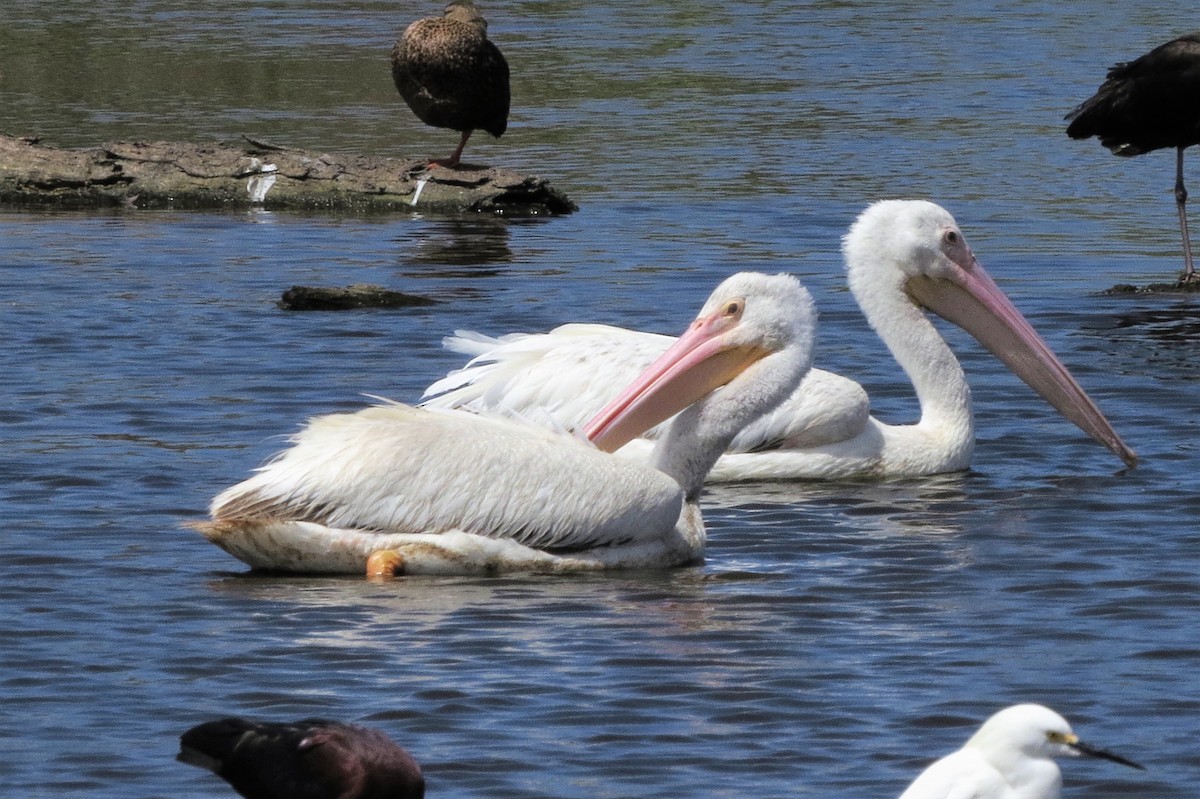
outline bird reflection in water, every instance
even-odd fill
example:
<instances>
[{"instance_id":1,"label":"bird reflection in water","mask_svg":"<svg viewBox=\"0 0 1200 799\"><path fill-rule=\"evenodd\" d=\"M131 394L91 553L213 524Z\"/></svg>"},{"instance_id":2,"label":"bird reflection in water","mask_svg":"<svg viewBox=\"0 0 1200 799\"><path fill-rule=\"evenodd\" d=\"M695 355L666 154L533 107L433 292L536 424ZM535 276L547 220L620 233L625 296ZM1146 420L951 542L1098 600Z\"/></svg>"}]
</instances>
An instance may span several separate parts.
<instances>
[{"instance_id":1,"label":"bird reflection in water","mask_svg":"<svg viewBox=\"0 0 1200 799\"><path fill-rule=\"evenodd\" d=\"M514 259L510 244L509 221L483 216L460 219L431 220L418 234L395 239L401 248L398 254L406 276L427 277L430 271L424 267L436 267L437 277L486 277L502 274L501 270L484 268L491 265L511 263ZM470 267L462 270L447 269L447 267Z\"/></svg>"}]
</instances>

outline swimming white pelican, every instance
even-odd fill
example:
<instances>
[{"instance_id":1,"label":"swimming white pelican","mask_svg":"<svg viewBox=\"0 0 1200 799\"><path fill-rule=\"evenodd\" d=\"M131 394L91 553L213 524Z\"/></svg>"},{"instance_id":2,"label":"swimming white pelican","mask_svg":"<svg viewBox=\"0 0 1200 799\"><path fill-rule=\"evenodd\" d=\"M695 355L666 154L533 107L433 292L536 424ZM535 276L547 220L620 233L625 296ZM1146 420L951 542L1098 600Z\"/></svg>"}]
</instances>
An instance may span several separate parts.
<instances>
[{"instance_id":1,"label":"swimming white pelican","mask_svg":"<svg viewBox=\"0 0 1200 799\"><path fill-rule=\"evenodd\" d=\"M463 412L386 404L351 413L315 417L294 439L294 445L252 477L216 496L211 507L212 520L195 525L208 539L253 568L314 573L362 573L374 554L385 573L394 567L405 573L489 573L524 570L555 571L678 566L701 558L706 534L696 501L707 472L741 427L790 395L810 365L815 315L809 294L792 276L740 273L721 283L685 334L586 426L587 442L521 421ZM677 414L656 445L651 467L607 454L647 429Z\"/></svg>"},{"instance_id":2,"label":"swimming white pelican","mask_svg":"<svg viewBox=\"0 0 1200 799\"><path fill-rule=\"evenodd\" d=\"M1066 720L1053 710L1037 704L1021 704L1008 707L992 715L961 749L934 762L906 789L899 799L954 799L958 797L976 799L1059 799L1062 781L1060 770L1053 758L1082 755L1105 759L1138 769L1144 767L1127 759L1081 742Z\"/></svg>"},{"instance_id":3,"label":"swimming white pelican","mask_svg":"<svg viewBox=\"0 0 1200 799\"><path fill-rule=\"evenodd\" d=\"M844 238L843 251L850 288L869 322L912 381L922 412L917 424L889 425L872 418L866 393L856 382L813 368L792 396L775 410L744 429L709 474L709 481L816 479L915 476L967 469L975 440L970 391L960 364L923 310L928 309L967 330L1057 410L1132 466L1137 459L1075 380L976 260L954 218L931 202L891 200L874 203L862 213ZM574 427L587 418L614 389L670 345L669 337L606 326L570 324L544 334L515 334L496 339L465 332L447 340L447 347L475 356L468 364L427 388L427 406L512 410L529 416L538 407L563 426ZM645 458L651 443L637 440L620 454Z\"/></svg>"}]
</instances>

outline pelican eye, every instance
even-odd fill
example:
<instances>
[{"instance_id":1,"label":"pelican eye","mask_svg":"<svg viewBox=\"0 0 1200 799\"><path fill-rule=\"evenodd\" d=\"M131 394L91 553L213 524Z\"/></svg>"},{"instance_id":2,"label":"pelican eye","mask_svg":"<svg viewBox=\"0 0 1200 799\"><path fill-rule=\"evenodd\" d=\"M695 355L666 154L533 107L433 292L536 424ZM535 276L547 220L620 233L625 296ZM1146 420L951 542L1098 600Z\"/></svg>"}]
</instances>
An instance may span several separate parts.
<instances>
[{"instance_id":1,"label":"pelican eye","mask_svg":"<svg viewBox=\"0 0 1200 799\"><path fill-rule=\"evenodd\" d=\"M724 307L723 312L726 317L739 317L743 312L745 303L744 299L736 299L728 302Z\"/></svg>"},{"instance_id":2,"label":"pelican eye","mask_svg":"<svg viewBox=\"0 0 1200 799\"><path fill-rule=\"evenodd\" d=\"M961 239L960 234L956 231L950 230L945 233L945 239L948 244L954 245L959 243Z\"/></svg>"}]
</instances>

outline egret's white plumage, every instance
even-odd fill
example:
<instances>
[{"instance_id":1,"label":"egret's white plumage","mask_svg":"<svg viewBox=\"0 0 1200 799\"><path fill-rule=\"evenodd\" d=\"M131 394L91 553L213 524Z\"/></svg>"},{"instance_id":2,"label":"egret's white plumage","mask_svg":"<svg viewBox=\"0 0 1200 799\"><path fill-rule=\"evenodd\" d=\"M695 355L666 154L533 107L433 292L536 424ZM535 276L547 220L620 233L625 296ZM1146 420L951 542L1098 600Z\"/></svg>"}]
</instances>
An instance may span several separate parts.
<instances>
[{"instance_id":1,"label":"egret's white plumage","mask_svg":"<svg viewBox=\"0 0 1200 799\"><path fill-rule=\"evenodd\" d=\"M1140 769L1140 765L1103 750L1096 749L1080 741L1064 718L1044 706L1033 704L1020 704L1003 709L989 718L961 749L934 762L905 790L899 799L1057 799L1060 795L1061 775L1055 757L1083 755L1106 759Z\"/></svg>"},{"instance_id":2,"label":"egret's white plumage","mask_svg":"<svg viewBox=\"0 0 1200 799\"><path fill-rule=\"evenodd\" d=\"M1137 459L1073 378L977 262L959 227L948 212L931 202L890 200L877 203L864 210L842 242L849 284L865 315L913 383L921 408L920 421L909 425L888 425L871 417L868 396L857 382L814 368L785 402L744 429L710 472L708 480L836 479L853 476L911 476L962 470L969 466L974 439L970 391L960 364L922 309L929 309L968 330L1065 416L1132 465ZM670 337L599 325L569 324L545 334L514 334L496 339L461 332L446 345L474 357L469 364L428 387L426 406L503 409L531 415L535 407L569 428L581 424L614 390L670 345ZM634 458L646 457L652 445L636 440L621 453Z\"/></svg>"},{"instance_id":3,"label":"egret's white plumage","mask_svg":"<svg viewBox=\"0 0 1200 799\"><path fill-rule=\"evenodd\" d=\"M255 568L304 572L362 572L370 555L385 550L398 552L405 572L472 573L517 570L580 570L613 567L667 567L699 559L704 549L704 527L695 503L706 473L739 428L789 395L810 365L815 314L808 292L791 276L742 273L723 281L680 341L592 421L586 432L593 444L516 419L386 403L354 413L316 417L294 439L294 445L250 478L218 495L211 506L212 521L196 525L207 538ZM657 445L651 467L611 456L608 451L677 413Z\"/></svg>"}]
</instances>

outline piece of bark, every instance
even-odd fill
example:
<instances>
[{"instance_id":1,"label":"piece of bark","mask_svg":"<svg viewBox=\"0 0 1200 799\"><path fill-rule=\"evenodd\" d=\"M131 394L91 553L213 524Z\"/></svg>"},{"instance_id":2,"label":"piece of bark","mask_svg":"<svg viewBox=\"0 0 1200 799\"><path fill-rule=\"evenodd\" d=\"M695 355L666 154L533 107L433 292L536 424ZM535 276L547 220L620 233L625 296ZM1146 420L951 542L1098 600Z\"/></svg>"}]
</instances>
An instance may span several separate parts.
<instances>
[{"instance_id":1,"label":"piece of bark","mask_svg":"<svg viewBox=\"0 0 1200 799\"><path fill-rule=\"evenodd\" d=\"M417 307L437 304L437 300L387 289L374 284L355 284L345 287L319 287L295 286L285 291L277 305L283 310L341 310L372 307L377 308Z\"/></svg>"},{"instance_id":2,"label":"piece of bark","mask_svg":"<svg viewBox=\"0 0 1200 799\"><path fill-rule=\"evenodd\" d=\"M44 146L35 139L0 135L0 202L27 205L54 205L70 207L127 206L142 208L229 209L247 208L361 211L485 212L500 215L558 215L578 210L576 204L542 178L493 167L462 165L458 168L430 167L427 162L361 155L326 154L267 145L248 139L241 145L167 142L114 142L90 149L62 149Z\"/></svg>"},{"instance_id":3,"label":"piece of bark","mask_svg":"<svg viewBox=\"0 0 1200 799\"><path fill-rule=\"evenodd\" d=\"M1173 283L1152 283L1141 286L1129 284L1117 284L1112 287L1101 292L1102 295L1109 296L1143 295L1152 294L1183 294L1200 293L1200 281L1191 281L1187 282L1177 281Z\"/></svg>"}]
</instances>

